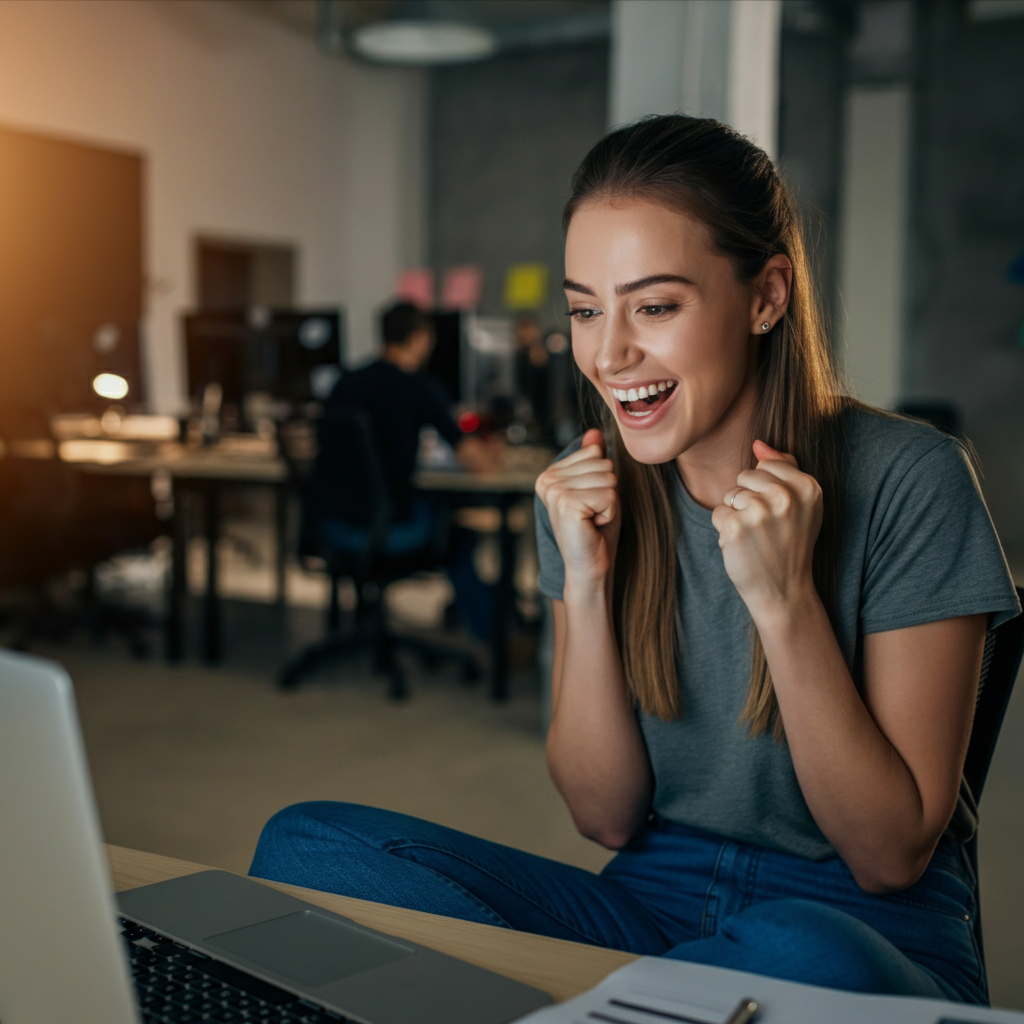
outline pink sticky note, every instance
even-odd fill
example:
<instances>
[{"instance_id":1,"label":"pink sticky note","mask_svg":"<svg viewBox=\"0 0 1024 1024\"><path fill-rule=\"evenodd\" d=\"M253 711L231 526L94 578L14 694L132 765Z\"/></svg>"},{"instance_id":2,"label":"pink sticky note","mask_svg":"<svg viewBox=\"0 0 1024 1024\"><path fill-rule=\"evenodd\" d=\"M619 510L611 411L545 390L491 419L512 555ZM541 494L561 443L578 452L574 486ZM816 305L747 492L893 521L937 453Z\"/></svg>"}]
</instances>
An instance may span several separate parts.
<instances>
[{"instance_id":1,"label":"pink sticky note","mask_svg":"<svg viewBox=\"0 0 1024 1024\"><path fill-rule=\"evenodd\" d=\"M434 306L434 272L428 268L412 268L404 271L400 274L394 289L397 298L411 303L423 310L432 310Z\"/></svg>"},{"instance_id":2,"label":"pink sticky note","mask_svg":"<svg viewBox=\"0 0 1024 1024\"><path fill-rule=\"evenodd\" d=\"M482 291L483 277L482 268L476 265L462 265L449 268L444 273L441 304L442 308L450 310L474 310L479 306Z\"/></svg>"}]
</instances>

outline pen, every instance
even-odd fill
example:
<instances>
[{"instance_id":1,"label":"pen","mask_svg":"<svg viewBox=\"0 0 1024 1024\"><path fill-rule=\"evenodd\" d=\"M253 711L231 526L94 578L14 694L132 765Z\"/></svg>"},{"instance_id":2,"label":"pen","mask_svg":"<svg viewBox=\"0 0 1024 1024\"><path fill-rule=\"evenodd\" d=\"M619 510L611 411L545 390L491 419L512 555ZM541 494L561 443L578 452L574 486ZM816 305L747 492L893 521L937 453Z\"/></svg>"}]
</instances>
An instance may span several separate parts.
<instances>
[{"instance_id":1,"label":"pen","mask_svg":"<svg viewBox=\"0 0 1024 1024\"><path fill-rule=\"evenodd\" d=\"M755 1000L744 997L723 1024L749 1024L754 1018L759 1008L758 1004Z\"/></svg>"}]
</instances>

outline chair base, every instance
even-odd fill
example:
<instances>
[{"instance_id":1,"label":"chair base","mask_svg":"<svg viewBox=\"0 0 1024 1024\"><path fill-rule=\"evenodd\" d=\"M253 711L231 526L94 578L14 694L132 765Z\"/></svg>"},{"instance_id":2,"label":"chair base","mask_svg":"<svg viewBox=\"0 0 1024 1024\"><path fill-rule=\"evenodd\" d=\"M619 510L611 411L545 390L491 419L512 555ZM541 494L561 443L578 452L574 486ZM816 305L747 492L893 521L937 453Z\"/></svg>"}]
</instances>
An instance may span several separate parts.
<instances>
[{"instance_id":1,"label":"chair base","mask_svg":"<svg viewBox=\"0 0 1024 1024\"><path fill-rule=\"evenodd\" d=\"M395 656L397 649L404 648L416 654L428 669L433 669L445 661L454 661L460 664L463 682L471 683L480 679L482 672L477 656L473 652L418 636L393 632L380 622L371 621L351 634L342 634L334 630L323 640L307 647L292 658L282 667L277 676L277 686L283 690L296 690L305 678L323 664L372 649L374 653L374 671L388 677L388 696L395 701L408 698L408 683L406 673ZM375 609L374 619L379 619L382 614Z\"/></svg>"}]
</instances>

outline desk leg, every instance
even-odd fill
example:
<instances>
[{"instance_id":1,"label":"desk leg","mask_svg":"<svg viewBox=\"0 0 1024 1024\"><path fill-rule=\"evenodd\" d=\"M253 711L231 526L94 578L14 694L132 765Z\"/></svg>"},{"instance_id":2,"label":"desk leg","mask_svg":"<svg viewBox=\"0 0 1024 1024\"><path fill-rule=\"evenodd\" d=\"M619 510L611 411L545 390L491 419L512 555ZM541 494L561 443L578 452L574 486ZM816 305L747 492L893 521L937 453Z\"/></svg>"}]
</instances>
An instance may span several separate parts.
<instances>
[{"instance_id":1,"label":"desk leg","mask_svg":"<svg viewBox=\"0 0 1024 1024\"><path fill-rule=\"evenodd\" d=\"M508 698L508 631L514 612L515 539L509 527L508 514L515 496L505 496L499 505L500 515L499 545L500 571L496 597L495 617L493 626L491 696L492 700L500 702Z\"/></svg>"},{"instance_id":2,"label":"desk leg","mask_svg":"<svg viewBox=\"0 0 1024 1024\"><path fill-rule=\"evenodd\" d=\"M165 632L166 655L168 662L181 662L184 652L184 606L187 595L187 581L186 566L188 533L187 510L187 491L179 482L174 485L173 501L171 571Z\"/></svg>"},{"instance_id":3,"label":"desk leg","mask_svg":"<svg viewBox=\"0 0 1024 1024\"><path fill-rule=\"evenodd\" d=\"M209 480L204 488L206 521L207 561L207 572L204 614L203 658L209 664L217 663L222 659L221 609L219 593L217 551L220 532L220 487L217 481Z\"/></svg>"},{"instance_id":4,"label":"desk leg","mask_svg":"<svg viewBox=\"0 0 1024 1024\"><path fill-rule=\"evenodd\" d=\"M274 488L275 504L276 561L276 602L278 606L283 606L286 602L286 576L287 550L288 502L289 492L286 484L279 484Z\"/></svg>"}]
</instances>

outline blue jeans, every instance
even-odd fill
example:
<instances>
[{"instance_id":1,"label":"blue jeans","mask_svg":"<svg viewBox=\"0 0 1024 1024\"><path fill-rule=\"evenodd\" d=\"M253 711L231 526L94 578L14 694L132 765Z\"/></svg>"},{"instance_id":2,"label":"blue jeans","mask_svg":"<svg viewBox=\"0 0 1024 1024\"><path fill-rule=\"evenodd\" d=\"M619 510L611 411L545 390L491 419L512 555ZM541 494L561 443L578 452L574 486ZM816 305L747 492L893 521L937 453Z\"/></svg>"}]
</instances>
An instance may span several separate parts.
<instances>
[{"instance_id":1,"label":"blue jeans","mask_svg":"<svg viewBox=\"0 0 1024 1024\"><path fill-rule=\"evenodd\" d=\"M250 871L251 875L447 916L630 951L743 970L789 980L854 991L921 996L987 1005L987 985L971 927L976 909L970 869L959 845L943 841L921 879L908 889L879 896L863 892L839 857L816 862L654 819L599 875L389 811L346 803L312 802L292 806L276 814L263 829Z\"/></svg>"}]
</instances>

